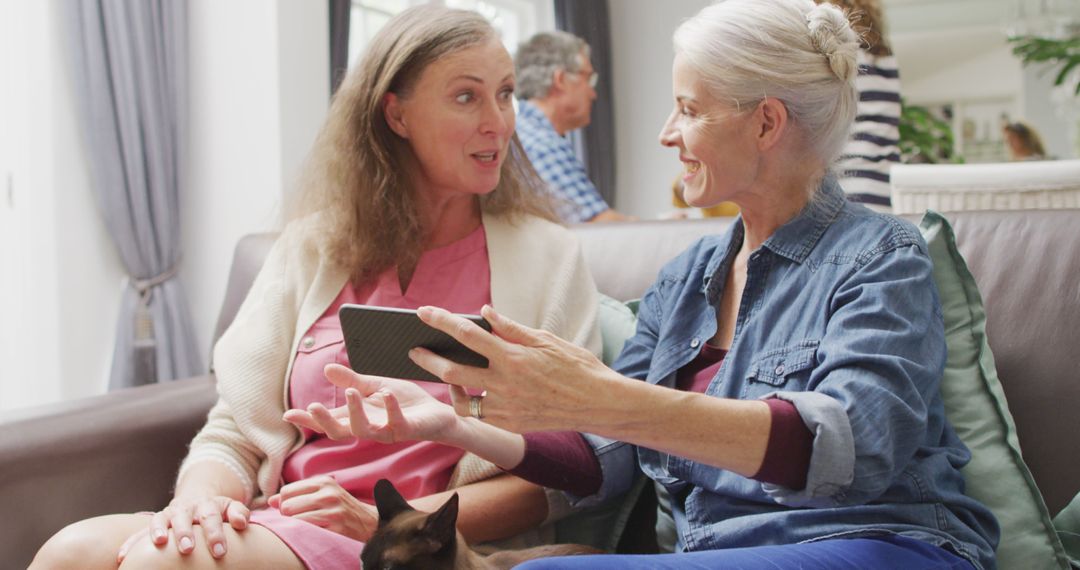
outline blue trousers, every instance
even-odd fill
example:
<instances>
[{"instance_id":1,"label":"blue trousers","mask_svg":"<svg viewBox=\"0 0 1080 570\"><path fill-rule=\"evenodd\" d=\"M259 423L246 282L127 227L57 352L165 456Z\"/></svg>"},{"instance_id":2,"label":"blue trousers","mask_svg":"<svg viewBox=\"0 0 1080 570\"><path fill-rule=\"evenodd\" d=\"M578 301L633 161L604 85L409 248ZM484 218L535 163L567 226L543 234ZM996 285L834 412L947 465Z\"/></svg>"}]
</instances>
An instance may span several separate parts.
<instances>
[{"instance_id":1,"label":"blue trousers","mask_svg":"<svg viewBox=\"0 0 1080 570\"><path fill-rule=\"evenodd\" d=\"M791 569L814 570L912 570L916 569L953 570L973 570L971 563L950 551L918 540L893 535L879 537L824 540L810 543L739 548L658 555L590 555L535 559L514 568L522 570L583 569L642 570L671 569L697 569L780 570Z\"/></svg>"}]
</instances>

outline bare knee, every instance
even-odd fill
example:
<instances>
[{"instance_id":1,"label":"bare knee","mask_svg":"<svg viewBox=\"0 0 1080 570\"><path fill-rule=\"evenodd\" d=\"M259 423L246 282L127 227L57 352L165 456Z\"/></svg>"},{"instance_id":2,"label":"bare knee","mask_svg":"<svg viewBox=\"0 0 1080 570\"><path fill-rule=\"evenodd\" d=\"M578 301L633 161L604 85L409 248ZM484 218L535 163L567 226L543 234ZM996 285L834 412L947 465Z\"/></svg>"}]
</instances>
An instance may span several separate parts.
<instances>
[{"instance_id":1,"label":"bare knee","mask_svg":"<svg viewBox=\"0 0 1080 570\"><path fill-rule=\"evenodd\" d=\"M161 569L185 567L190 568L201 568L200 562L208 562L201 559L210 557L200 550L201 541L197 541L197 547L192 553L181 555L171 532L168 543L160 546L153 544L148 537L143 537L130 546L121 565L119 570L156 568Z\"/></svg>"},{"instance_id":2,"label":"bare knee","mask_svg":"<svg viewBox=\"0 0 1080 570\"><path fill-rule=\"evenodd\" d=\"M195 545L194 550L187 554L180 554L174 535L170 532L168 544L155 546L148 537L143 537L129 547L120 570L143 569L169 569L173 568L194 569L212 569L221 568L223 563L229 568L250 568L303 569L303 565L281 539L265 528L254 525L239 533L227 526L223 529L227 545L227 552L222 560L214 559L211 555L203 534L196 525L193 534Z\"/></svg>"},{"instance_id":3,"label":"bare knee","mask_svg":"<svg viewBox=\"0 0 1080 570\"><path fill-rule=\"evenodd\" d=\"M55 534L40 548L32 562L29 570L43 570L77 568L116 568L116 555L120 545L115 538L109 537L109 529L102 526L100 517L72 523Z\"/></svg>"}]
</instances>

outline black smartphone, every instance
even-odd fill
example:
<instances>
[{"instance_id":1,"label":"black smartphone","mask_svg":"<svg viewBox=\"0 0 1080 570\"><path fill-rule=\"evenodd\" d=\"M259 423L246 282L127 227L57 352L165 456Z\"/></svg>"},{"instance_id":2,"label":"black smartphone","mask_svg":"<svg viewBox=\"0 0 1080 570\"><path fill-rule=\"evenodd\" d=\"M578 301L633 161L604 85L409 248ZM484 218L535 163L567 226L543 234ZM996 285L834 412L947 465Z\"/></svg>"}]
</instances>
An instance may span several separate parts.
<instances>
[{"instance_id":1,"label":"black smartphone","mask_svg":"<svg viewBox=\"0 0 1080 570\"><path fill-rule=\"evenodd\" d=\"M338 311L351 368L358 373L402 379L441 382L439 378L416 365L408 356L408 352L414 347L423 347L452 361L469 366L484 368L488 366L488 359L473 351L448 335L423 323L414 310L351 304L343 304ZM465 317L490 332L491 325L479 315L460 314Z\"/></svg>"}]
</instances>

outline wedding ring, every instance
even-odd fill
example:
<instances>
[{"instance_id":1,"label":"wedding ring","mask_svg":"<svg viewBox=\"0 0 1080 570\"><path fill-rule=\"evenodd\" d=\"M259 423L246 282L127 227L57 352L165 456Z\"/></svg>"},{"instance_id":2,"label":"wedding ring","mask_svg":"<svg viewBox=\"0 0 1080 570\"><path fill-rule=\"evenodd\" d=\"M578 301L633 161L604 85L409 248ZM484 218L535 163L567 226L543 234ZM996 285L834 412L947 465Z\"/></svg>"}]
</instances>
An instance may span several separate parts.
<instances>
[{"instance_id":1,"label":"wedding ring","mask_svg":"<svg viewBox=\"0 0 1080 570\"><path fill-rule=\"evenodd\" d=\"M483 419L482 407L483 396L471 396L469 400L469 412L471 416L477 419Z\"/></svg>"}]
</instances>

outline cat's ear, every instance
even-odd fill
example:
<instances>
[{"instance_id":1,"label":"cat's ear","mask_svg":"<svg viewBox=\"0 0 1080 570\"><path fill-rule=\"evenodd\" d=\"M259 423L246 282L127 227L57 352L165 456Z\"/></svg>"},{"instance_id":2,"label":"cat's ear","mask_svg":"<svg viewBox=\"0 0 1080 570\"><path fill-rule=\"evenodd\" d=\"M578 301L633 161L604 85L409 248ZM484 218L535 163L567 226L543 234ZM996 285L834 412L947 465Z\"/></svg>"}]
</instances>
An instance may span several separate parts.
<instances>
[{"instance_id":1,"label":"cat's ear","mask_svg":"<svg viewBox=\"0 0 1080 570\"><path fill-rule=\"evenodd\" d=\"M424 526L424 531L432 538L444 546L449 545L456 544L456 522L458 514L458 494L454 493L448 501L435 512L430 515L427 519Z\"/></svg>"},{"instance_id":2,"label":"cat's ear","mask_svg":"<svg viewBox=\"0 0 1080 570\"><path fill-rule=\"evenodd\" d=\"M400 494L396 489L391 482L386 479L380 479L376 484L374 488L374 497L377 509L379 513L379 526L387 523L400 513L414 510Z\"/></svg>"}]
</instances>

